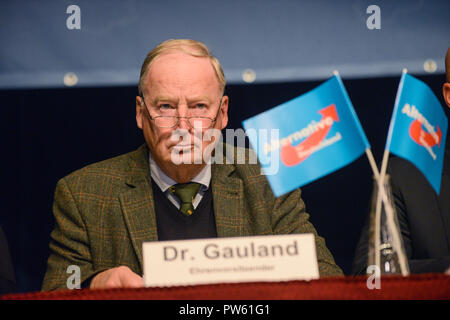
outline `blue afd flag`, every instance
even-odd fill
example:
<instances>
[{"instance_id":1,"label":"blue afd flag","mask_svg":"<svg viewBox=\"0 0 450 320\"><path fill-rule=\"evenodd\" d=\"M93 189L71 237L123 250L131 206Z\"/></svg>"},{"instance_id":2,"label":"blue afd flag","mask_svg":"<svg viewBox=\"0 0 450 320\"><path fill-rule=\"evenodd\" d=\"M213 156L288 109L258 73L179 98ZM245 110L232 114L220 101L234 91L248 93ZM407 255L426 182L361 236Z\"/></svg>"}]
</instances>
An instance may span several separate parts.
<instances>
[{"instance_id":1,"label":"blue afd flag","mask_svg":"<svg viewBox=\"0 0 450 320\"><path fill-rule=\"evenodd\" d=\"M444 111L438 100L431 90L426 84L410 75L405 72L403 72L398 91L391 121L386 145L386 149L396 155L404 158L412 162L424 175L439 195L440 189L445 147L448 125L448 121Z\"/></svg>"},{"instance_id":2,"label":"blue afd flag","mask_svg":"<svg viewBox=\"0 0 450 320\"><path fill-rule=\"evenodd\" d=\"M305 94L244 121L243 125L250 142L256 153L273 191L277 197L339 169L358 158L370 146L360 124L340 77L337 74L316 88Z\"/></svg>"}]
</instances>

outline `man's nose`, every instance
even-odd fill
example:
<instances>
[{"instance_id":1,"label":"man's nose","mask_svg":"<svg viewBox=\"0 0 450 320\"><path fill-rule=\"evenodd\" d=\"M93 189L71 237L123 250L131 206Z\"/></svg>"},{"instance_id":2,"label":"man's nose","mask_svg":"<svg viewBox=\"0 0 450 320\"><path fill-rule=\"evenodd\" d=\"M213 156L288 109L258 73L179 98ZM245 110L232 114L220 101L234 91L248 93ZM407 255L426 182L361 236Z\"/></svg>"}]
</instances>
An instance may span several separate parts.
<instances>
[{"instance_id":1,"label":"man's nose","mask_svg":"<svg viewBox=\"0 0 450 320\"><path fill-rule=\"evenodd\" d=\"M180 104L178 108L178 112L179 120L178 127L181 129L191 130L191 127L187 118L189 116L188 112L188 108L186 105L182 104Z\"/></svg>"},{"instance_id":2,"label":"man's nose","mask_svg":"<svg viewBox=\"0 0 450 320\"><path fill-rule=\"evenodd\" d=\"M189 130L191 129L191 127L189 123L187 118L185 117L180 117L179 120L178 126L180 129L184 129Z\"/></svg>"}]
</instances>

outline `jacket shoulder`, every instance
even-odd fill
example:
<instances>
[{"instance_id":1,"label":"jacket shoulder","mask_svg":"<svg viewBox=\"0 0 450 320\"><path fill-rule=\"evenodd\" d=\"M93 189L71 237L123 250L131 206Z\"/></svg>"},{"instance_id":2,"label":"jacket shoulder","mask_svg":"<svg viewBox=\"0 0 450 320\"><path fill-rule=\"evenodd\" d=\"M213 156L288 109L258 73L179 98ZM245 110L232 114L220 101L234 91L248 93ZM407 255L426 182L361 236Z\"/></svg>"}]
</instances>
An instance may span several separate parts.
<instances>
[{"instance_id":1,"label":"jacket shoulder","mask_svg":"<svg viewBox=\"0 0 450 320\"><path fill-rule=\"evenodd\" d=\"M235 168L234 175L239 177L244 184L246 191L260 194L260 196L264 197L268 200L274 200L274 196L270 187L266 176L257 158L255 151L249 148L237 147L234 146L232 150L234 155L233 164ZM230 151L226 155L229 158Z\"/></svg>"},{"instance_id":2,"label":"jacket shoulder","mask_svg":"<svg viewBox=\"0 0 450 320\"><path fill-rule=\"evenodd\" d=\"M142 160L144 152L143 146L134 151L111 158L88 165L69 174L61 179L65 181L68 185L74 187L83 185L81 186L92 188L99 184L108 185L123 184L129 177L130 171L134 169L133 167Z\"/></svg>"},{"instance_id":3,"label":"jacket shoulder","mask_svg":"<svg viewBox=\"0 0 450 320\"><path fill-rule=\"evenodd\" d=\"M256 177L261 175L261 167L257 159L256 153L251 149L242 147L238 147L227 144L223 144L222 149L224 157L220 159L215 159L217 164L229 165L233 166L237 174L243 178L247 178Z\"/></svg>"}]
</instances>

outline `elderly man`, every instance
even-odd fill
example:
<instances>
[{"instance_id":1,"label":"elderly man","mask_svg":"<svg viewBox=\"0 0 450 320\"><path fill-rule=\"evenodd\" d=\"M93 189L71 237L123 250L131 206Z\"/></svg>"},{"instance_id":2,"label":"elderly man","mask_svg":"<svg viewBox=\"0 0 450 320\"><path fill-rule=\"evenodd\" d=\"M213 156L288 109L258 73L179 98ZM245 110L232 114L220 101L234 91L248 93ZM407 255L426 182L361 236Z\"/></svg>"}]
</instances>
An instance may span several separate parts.
<instances>
[{"instance_id":1,"label":"elderly man","mask_svg":"<svg viewBox=\"0 0 450 320\"><path fill-rule=\"evenodd\" d=\"M191 40L169 40L160 44L148 54L142 66L139 87L140 96L136 97L136 121L147 143L134 152L88 166L69 175L58 182L55 194L54 209L56 224L50 245L51 252L42 290L66 288L67 269L71 264L79 267L82 286L91 288L142 287L142 243L146 241L299 233L311 233L315 235L320 276L338 275L342 274L322 238L318 236L309 218L298 190L278 198L274 196L258 164L223 164L207 161L218 139L199 139L196 133L213 129L219 131L226 127L228 119L228 97L224 96L225 78L220 64L204 44Z\"/></svg>"}]
</instances>

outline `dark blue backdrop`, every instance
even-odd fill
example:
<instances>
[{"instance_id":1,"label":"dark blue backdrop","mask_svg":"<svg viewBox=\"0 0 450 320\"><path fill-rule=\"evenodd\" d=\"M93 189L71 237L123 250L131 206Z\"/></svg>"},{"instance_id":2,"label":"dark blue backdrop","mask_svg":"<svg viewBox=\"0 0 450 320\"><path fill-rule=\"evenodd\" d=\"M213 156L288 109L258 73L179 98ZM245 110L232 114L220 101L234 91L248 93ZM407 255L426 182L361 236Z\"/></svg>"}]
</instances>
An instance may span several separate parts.
<instances>
[{"instance_id":1,"label":"dark blue backdrop","mask_svg":"<svg viewBox=\"0 0 450 320\"><path fill-rule=\"evenodd\" d=\"M75 73L78 79L77 85L90 86L133 85L137 83L136 75L146 54L155 44L170 38L191 38L205 42L222 63L227 79L234 84L243 83L242 72L251 68L255 73L257 83L284 81L308 81L328 78L334 69L338 69L343 78L398 75L405 66L413 74L424 73L424 61L434 59L437 72L444 72L443 55L450 41L450 0L397 0L393 1L371 0L170 0L161 1L132 0L16 0L0 2L0 88L49 87L62 87L65 73ZM70 5L77 5L80 10L80 29L67 29L66 20L71 16L65 12ZM371 4L380 7L380 29L369 30L366 22L370 15L366 10Z\"/></svg>"},{"instance_id":2,"label":"dark blue backdrop","mask_svg":"<svg viewBox=\"0 0 450 320\"><path fill-rule=\"evenodd\" d=\"M112 88L84 88L37 90L0 90L0 99L2 106L0 116L3 143L1 160L2 182L0 221L8 239L17 275L20 291L38 290L45 272L49 237L54 222L51 209L54 189L58 179L82 166L136 149L144 140L134 123L136 87L116 87ZM312 221L318 230L319 234L324 237L337 262L348 275L350 269L354 251L367 210L372 186L370 166L364 156L350 165L303 188L303 197ZM398 84L399 77L343 80L373 149L375 157L380 162ZM239 128L242 120L297 96L317 86L320 82L292 82L286 83L251 85L232 85L227 87L227 93L230 97L230 122L228 128ZM431 86L436 95L444 106L441 92L444 74L419 77Z\"/></svg>"},{"instance_id":3,"label":"dark blue backdrop","mask_svg":"<svg viewBox=\"0 0 450 320\"><path fill-rule=\"evenodd\" d=\"M2 135L0 223L8 238L21 291L39 290L45 272L50 232L54 223L51 210L54 188L58 179L85 165L133 150L144 142L135 124L134 104L140 66L147 52L159 42L171 38L191 38L205 42L222 63L229 85L226 90L230 97L230 128L240 128L241 121L308 91L330 76L335 69L339 70L370 142L376 159L380 160L401 71L404 67L427 82L441 101L445 52L450 42L450 0L401 0L393 1L367 0L226 0L168 0L164 1L122 0L17 0L0 2L0 127ZM324 236L339 265L349 274L353 254L367 209L372 185L370 168L366 159L362 157L352 164L303 188L307 210L320 235ZM365 11L369 5L379 5L381 12L381 30L369 30L366 25L369 14ZM78 5L81 11L81 29L68 29L66 9L71 5ZM246 69L253 69L256 81L246 85L242 76ZM66 88L63 80L67 73L73 73L77 79L74 87Z\"/></svg>"}]
</instances>

